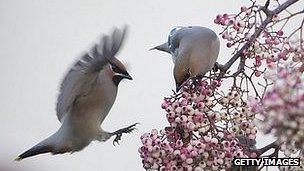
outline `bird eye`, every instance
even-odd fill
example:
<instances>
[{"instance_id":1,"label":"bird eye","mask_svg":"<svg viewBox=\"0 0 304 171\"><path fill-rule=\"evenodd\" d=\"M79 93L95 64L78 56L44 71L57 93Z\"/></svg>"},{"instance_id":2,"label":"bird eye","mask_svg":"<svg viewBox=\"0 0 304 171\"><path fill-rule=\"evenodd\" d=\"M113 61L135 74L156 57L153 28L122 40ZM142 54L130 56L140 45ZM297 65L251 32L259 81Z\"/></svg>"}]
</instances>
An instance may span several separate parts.
<instances>
[{"instance_id":1,"label":"bird eye","mask_svg":"<svg viewBox=\"0 0 304 171\"><path fill-rule=\"evenodd\" d=\"M113 65L111 65L112 70L117 73L119 72L119 68L117 66Z\"/></svg>"},{"instance_id":2,"label":"bird eye","mask_svg":"<svg viewBox=\"0 0 304 171\"><path fill-rule=\"evenodd\" d=\"M113 72L118 73L126 74L128 72L114 65L111 65L111 67L113 71Z\"/></svg>"}]
</instances>

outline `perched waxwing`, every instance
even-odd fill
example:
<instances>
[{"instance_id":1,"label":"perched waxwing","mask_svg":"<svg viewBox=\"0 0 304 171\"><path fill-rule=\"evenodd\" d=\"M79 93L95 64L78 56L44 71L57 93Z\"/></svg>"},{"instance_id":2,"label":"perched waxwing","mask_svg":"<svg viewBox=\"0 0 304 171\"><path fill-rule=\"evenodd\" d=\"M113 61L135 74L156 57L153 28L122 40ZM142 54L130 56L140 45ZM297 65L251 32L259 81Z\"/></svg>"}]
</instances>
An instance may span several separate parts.
<instances>
[{"instance_id":1,"label":"perched waxwing","mask_svg":"<svg viewBox=\"0 0 304 171\"><path fill-rule=\"evenodd\" d=\"M209 28L197 26L190 26L186 27L177 27L171 30L166 43L162 44L151 49L151 50L155 49L166 52L171 54L174 64L174 70L173 72L176 85L176 91L179 91L183 83L189 78L193 78L199 76L203 76L212 69L217 59L219 53L220 45L219 39L216 34L211 30Z\"/></svg>"},{"instance_id":2,"label":"perched waxwing","mask_svg":"<svg viewBox=\"0 0 304 171\"><path fill-rule=\"evenodd\" d=\"M116 28L110 36L106 35L102 37L100 43L94 45L88 53L84 53L81 57L71 68L66 75L61 85L59 95L57 101L57 116L61 124L59 130L49 137L23 153L15 159L18 160L44 153L60 154L68 152L74 152L82 150L94 140L105 141L114 135L116 135L113 144L119 141L123 133L129 133L135 129L135 124L125 128L120 129L114 132L108 132L103 130L100 126L108 114L116 98L119 83L123 79L133 80L127 71L125 67L115 56L122 44L126 34L126 27L122 30Z\"/></svg>"}]
</instances>

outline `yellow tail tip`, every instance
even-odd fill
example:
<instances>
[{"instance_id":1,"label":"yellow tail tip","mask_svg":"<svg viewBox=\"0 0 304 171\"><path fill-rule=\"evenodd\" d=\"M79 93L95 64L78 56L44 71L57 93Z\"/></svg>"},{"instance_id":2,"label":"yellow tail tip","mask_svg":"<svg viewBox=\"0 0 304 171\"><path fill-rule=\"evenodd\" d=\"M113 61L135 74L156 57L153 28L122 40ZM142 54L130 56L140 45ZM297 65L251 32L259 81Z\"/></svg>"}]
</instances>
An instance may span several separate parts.
<instances>
[{"instance_id":1,"label":"yellow tail tip","mask_svg":"<svg viewBox=\"0 0 304 171\"><path fill-rule=\"evenodd\" d=\"M15 158L14 161L21 161L22 159L22 158L18 156L18 157Z\"/></svg>"}]
</instances>

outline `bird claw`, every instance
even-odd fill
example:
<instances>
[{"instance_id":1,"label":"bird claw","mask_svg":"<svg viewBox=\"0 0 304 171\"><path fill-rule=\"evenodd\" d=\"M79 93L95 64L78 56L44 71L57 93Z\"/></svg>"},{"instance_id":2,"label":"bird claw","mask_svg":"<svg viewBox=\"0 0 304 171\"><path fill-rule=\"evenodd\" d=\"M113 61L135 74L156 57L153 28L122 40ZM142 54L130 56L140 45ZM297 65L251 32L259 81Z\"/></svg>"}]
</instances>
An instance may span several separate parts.
<instances>
[{"instance_id":1,"label":"bird claw","mask_svg":"<svg viewBox=\"0 0 304 171\"><path fill-rule=\"evenodd\" d=\"M220 64L217 62L213 65L215 66L211 69L215 72L217 72L219 69L221 71L224 67L224 65Z\"/></svg>"},{"instance_id":2,"label":"bird claw","mask_svg":"<svg viewBox=\"0 0 304 171\"><path fill-rule=\"evenodd\" d=\"M135 126L140 123L136 123L134 124L133 124L129 126L118 130L112 133L112 135L116 135L115 140L114 138L113 143L114 147L116 142L119 146L119 140L120 142L123 133L130 133L134 131L135 130L136 130Z\"/></svg>"},{"instance_id":3,"label":"bird claw","mask_svg":"<svg viewBox=\"0 0 304 171\"><path fill-rule=\"evenodd\" d=\"M122 134L117 134L114 140L113 141L113 145L116 146L115 144L116 142L119 146L120 144L119 145L119 140L121 140L121 138Z\"/></svg>"}]
</instances>

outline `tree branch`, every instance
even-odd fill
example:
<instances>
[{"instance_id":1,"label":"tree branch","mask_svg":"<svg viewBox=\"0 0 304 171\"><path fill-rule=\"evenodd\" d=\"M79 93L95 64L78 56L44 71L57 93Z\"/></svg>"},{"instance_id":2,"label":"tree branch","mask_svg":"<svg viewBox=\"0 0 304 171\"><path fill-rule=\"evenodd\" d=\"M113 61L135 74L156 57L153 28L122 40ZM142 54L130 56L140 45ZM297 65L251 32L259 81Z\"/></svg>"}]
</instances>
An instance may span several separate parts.
<instances>
[{"instance_id":1,"label":"tree branch","mask_svg":"<svg viewBox=\"0 0 304 171\"><path fill-rule=\"evenodd\" d=\"M260 148L262 149L257 149L256 151L258 156L260 156L269 150L273 148L276 149L278 149L278 148L280 145L278 141L275 141L270 144L266 145L267 146ZM278 150L274 150L276 151Z\"/></svg>"},{"instance_id":2,"label":"tree branch","mask_svg":"<svg viewBox=\"0 0 304 171\"><path fill-rule=\"evenodd\" d=\"M300 0L289 0L287 1L272 11L268 10L267 8L269 4L266 2L265 6L262 7L261 10L264 9L264 12L266 8L267 9L266 16L267 16L266 18L250 38L249 41L246 42L240 50L236 52L233 56L227 63L222 66L221 70L222 76L227 72L227 71L239 57L244 56L243 52L250 47L257 37L259 37L262 32L266 27L272 20L274 16L278 14L287 8L291 5L295 3Z\"/></svg>"}]
</instances>

